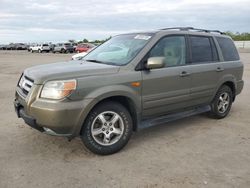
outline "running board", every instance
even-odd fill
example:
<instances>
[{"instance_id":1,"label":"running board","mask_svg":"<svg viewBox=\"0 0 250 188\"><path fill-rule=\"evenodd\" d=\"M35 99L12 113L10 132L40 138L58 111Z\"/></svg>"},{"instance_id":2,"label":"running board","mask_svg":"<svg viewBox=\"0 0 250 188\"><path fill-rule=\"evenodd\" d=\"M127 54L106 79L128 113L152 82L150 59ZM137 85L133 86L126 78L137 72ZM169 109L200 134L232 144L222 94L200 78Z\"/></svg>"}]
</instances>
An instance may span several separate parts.
<instances>
[{"instance_id":1,"label":"running board","mask_svg":"<svg viewBox=\"0 0 250 188\"><path fill-rule=\"evenodd\" d=\"M140 124L138 128L139 130L150 127L161 124L163 124L177 120L187 117L203 113L210 111L211 109L209 105L201 107L197 107L194 109L181 112L167 115L158 117L156 118L149 119L143 120Z\"/></svg>"}]
</instances>

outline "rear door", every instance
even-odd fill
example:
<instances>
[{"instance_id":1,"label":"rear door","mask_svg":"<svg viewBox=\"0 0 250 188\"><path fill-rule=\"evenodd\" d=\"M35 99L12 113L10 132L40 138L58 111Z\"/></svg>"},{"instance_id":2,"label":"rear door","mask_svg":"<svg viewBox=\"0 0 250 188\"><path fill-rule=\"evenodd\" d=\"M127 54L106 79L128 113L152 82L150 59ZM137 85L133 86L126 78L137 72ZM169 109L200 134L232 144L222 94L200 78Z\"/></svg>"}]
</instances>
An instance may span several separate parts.
<instances>
[{"instance_id":1,"label":"rear door","mask_svg":"<svg viewBox=\"0 0 250 188\"><path fill-rule=\"evenodd\" d=\"M213 38L209 36L189 35L189 41L191 68L191 86L190 95L191 101L194 106L199 105L206 104L210 103L218 82L220 75L223 70L219 61L218 53L216 48L215 43Z\"/></svg>"},{"instance_id":2,"label":"rear door","mask_svg":"<svg viewBox=\"0 0 250 188\"><path fill-rule=\"evenodd\" d=\"M190 78L190 70L189 66L186 66L186 51L187 53L186 44L186 39L184 35L172 36L167 36L161 39L150 51L146 59L150 57L165 57L165 67L157 69L153 69L148 71L142 71L143 84L142 95L143 116L144 118L166 114L176 110L182 109L190 105L189 102L189 93L191 81Z\"/></svg>"}]
</instances>

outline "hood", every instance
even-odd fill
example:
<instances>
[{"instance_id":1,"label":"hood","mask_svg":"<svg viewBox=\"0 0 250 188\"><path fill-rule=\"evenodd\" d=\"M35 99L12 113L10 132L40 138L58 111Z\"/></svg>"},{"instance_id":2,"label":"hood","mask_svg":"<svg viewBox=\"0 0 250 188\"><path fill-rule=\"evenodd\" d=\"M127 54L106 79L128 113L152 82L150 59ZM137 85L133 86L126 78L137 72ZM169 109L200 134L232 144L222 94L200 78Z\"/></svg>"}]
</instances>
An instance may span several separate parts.
<instances>
[{"instance_id":1,"label":"hood","mask_svg":"<svg viewBox=\"0 0 250 188\"><path fill-rule=\"evenodd\" d=\"M100 75L110 74L117 73L119 70L119 66L108 65L104 64L88 62L80 61L67 61L69 62L54 63L52 64L40 65L32 67L29 68L24 71L24 75L25 75L30 78L33 79L35 84L42 84L46 81L50 80L69 79L82 77Z\"/></svg>"}]
</instances>

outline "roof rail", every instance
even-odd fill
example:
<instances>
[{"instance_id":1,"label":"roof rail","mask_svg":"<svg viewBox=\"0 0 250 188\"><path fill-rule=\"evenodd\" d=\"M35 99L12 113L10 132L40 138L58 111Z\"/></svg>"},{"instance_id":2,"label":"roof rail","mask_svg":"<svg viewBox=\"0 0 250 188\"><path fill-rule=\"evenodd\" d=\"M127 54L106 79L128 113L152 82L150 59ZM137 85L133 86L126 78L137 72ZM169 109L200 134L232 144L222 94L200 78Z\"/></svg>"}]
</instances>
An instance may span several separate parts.
<instances>
[{"instance_id":1,"label":"roof rail","mask_svg":"<svg viewBox=\"0 0 250 188\"><path fill-rule=\"evenodd\" d=\"M173 30L188 31L196 31L200 32L213 33L225 34L225 33L218 30L212 30L202 29L190 27L172 27L168 28L164 28L159 30Z\"/></svg>"}]
</instances>

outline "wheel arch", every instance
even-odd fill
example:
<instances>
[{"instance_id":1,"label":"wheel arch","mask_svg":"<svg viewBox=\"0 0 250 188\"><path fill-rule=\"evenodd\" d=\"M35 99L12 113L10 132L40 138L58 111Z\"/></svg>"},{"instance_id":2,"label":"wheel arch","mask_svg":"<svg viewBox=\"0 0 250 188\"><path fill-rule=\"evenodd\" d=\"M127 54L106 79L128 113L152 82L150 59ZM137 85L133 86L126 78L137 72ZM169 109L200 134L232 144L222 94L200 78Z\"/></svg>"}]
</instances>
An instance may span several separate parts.
<instances>
[{"instance_id":1,"label":"wheel arch","mask_svg":"<svg viewBox=\"0 0 250 188\"><path fill-rule=\"evenodd\" d=\"M132 99L127 96L117 95L116 96L112 96L104 98L96 103L94 107L91 110L96 106L104 102L113 101L111 102L116 102L122 105L127 109L131 116L133 123L133 130L136 131L137 129L137 122L138 120L136 106Z\"/></svg>"},{"instance_id":2,"label":"wheel arch","mask_svg":"<svg viewBox=\"0 0 250 188\"><path fill-rule=\"evenodd\" d=\"M232 81L228 81L224 82L221 86L222 87L224 85L228 86L232 91L233 97L233 102L235 100L236 92L236 86L234 82Z\"/></svg>"},{"instance_id":3,"label":"wheel arch","mask_svg":"<svg viewBox=\"0 0 250 188\"><path fill-rule=\"evenodd\" d=\"M96 106L104 102L110 101L115 102L116 102L122 105L127 109L131 116L133 123L133 131L137 131L138 123L138 122L140 118L140 110L138 110L138 107L134 100L130 97L125 95L111 95L113 96L108 96L102 97L97 100L95 100L90 104L91 106L87 112L86 111L86 115L81 122L75 134L81 135L82 129L89 114Z\"/></svg>"},{"instance_id":4,"label":"wheel arch","mask_svg":"<svg viewBox=\"0 0 250 188\"><path fill-rule=\"evenodd\" d=\"M213 100L216 94L220 88L224 85L228 86L232 91L233 95L233 101L235 100L236 94L237 85L237 81L234 75L230 74L227 74L223 76L218 82L216 90L214 92L212 100Z\"/></svg>"}]
</instances>

